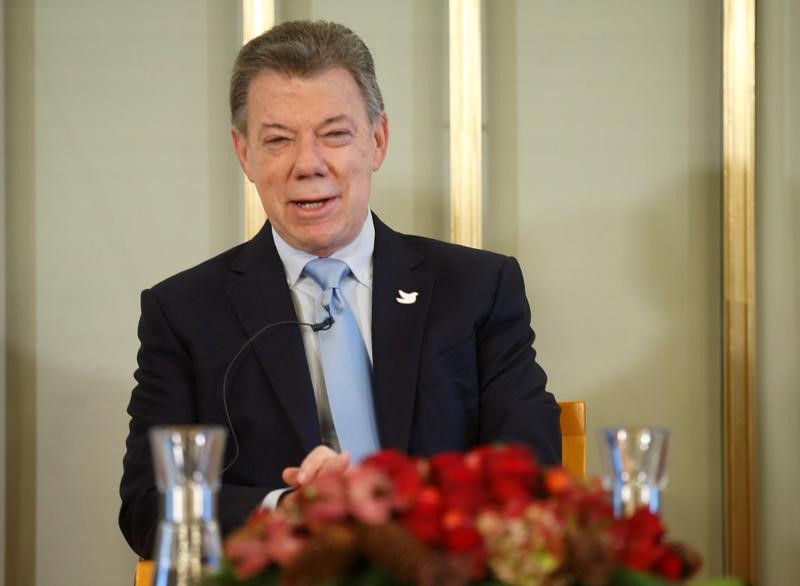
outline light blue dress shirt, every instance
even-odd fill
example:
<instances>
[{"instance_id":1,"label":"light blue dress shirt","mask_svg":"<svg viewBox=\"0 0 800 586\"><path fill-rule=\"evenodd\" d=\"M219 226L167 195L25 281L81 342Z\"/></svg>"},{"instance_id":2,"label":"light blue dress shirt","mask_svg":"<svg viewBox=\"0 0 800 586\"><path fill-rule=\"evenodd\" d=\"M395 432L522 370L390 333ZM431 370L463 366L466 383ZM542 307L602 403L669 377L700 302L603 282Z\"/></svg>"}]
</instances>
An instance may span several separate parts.
<instances>
[{"instance_id":1,"label":"light blue dress shirt","mask_svg":"<svg viewBox=\"0 0 800 586\"><path fill-rule=\"evenodd\" d=\"M341 291L350 306L365 344L371 363L372 359L371 328L372 275L372 258L375 234L371 211L367 217L360 232L352 242L331 254L331 258L343 261L350 267L352 273L345 278L341 286ZM296 314L301 322L314 323L317 305L320 299L320 289L313 279L303 274L303 269L308 262L318 257L290 246L273 228L272 233L277 250L283 264ZM316 401L323 443L339 452L339 445L333 425L331 412L327 397L318 341L315 333L311 328L301 327L303 342Z\"/></svg>"},{"instance_id":2,"label":"light blue dress shirt","mask_svg":"<svg viewBox=\"0 0 800 586\"><path fill-rule=\"evenodd\" d=\"M370 210L360 232L352 242L331 254L331 258L335 258L344 262L351 268L351 274L342 282L341 291L350 306L365 344L371 364L372 360L371 325L372 321L372 258L374 247L375 233L372 214ZM272 235L284 268L294 307L299 321L307 323L314 323L316 308L320 298L320 287L309 277L303 274L303 269L308 262L318 257L290 246L273 228ZM318 341L314 331L308 327L301 327L302 338L316 401L323 444L340 451L333 423L331 410L327 397ZM274 508L285 489L270 492L264 500L264 506Z\"/></svg>"}]
</instances>

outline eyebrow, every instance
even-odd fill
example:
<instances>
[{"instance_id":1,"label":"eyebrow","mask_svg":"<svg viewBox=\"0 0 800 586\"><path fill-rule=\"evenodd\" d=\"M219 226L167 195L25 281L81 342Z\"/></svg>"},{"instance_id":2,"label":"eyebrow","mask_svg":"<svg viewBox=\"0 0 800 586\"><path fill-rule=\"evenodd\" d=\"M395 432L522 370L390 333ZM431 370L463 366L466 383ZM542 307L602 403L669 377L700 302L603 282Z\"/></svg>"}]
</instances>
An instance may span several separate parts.
<instances>
[{"instance_id":1,"label":"eyebrow","mask_svg":"<svg viewBox=\"0 0 800 586\"><path fill-rule=\"evenodd\" d=\"M285 126L279 123L263 123L259 126L261 130L269 129L273 129L284 130L288 131L289 129Z\"/></svg>"},{"instance_id":2,"label":"eyebrow","mask_svg":"<svg viewBox=\"0 0 800 586\"><path fill-rule=\"evenodd\" d=\"M346 122L354 125L351 117L345 114L331 117L324 120L318 125L315 127L318 129L333 124ZM261 130L272 129L287 131L291 131L289 128L282 124L275 122L270 123L263 123L259 126Z\"/></svg>"},{"instance_id":3,"label":"eyebrow","mask_svg":"<svg viewBox=\"0 0 800 586\"><path fill-rule=\"evenodd\" d=\"M323 121L317 128L321 128L328 125L333 124L344 122L347 122L354 126L354 124L351 118L347 114L343 114L333 117L329 118Z\"/></svg>"}]
</instances>

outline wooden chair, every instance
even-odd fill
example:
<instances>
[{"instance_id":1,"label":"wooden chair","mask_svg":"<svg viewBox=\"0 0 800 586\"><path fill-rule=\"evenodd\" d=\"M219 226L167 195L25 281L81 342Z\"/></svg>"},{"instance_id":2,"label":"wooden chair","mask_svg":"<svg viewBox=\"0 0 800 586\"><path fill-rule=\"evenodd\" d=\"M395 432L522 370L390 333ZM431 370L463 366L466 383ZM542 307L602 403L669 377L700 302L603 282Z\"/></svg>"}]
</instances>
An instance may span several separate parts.
<instances>
[{"instance_id":1,"label":"wooden chair","mask_svg":"<svg viewBox=\"0 0 800 586\"><path fill-rule=\"evenodd\" d=\"M562 439L562 461L564 468L579 478L584 478L586 470L586 418L584 401L566 401L559 403L561 410L560 420Z\"/></svg>"},{"instance_id":2,"label":"wooden chair","mask_svg":"<svg viewBox=\"0 0 800 586\"><path fill-rule=\"evenodd\" d=\"M561 410L560 420L562 437L562 458L563 466L570 472L580 478L585 477L586 459L586 426L585 401L566 401L559 403ZM141 560L137 563L134 586L151 586L154 576L154 562L149 560Z\"/></svg>"},{"instance_id":3,"label":"wooden chair","mask_svg":"<svg viewBox=\"0 0 800 586\"><path fill-rule=\"evenodd\" d=\"M140 559L137 564L135 573L134 586L149 586L153 585L155 565L153 561Z\"/></svg>"}]
</instances>

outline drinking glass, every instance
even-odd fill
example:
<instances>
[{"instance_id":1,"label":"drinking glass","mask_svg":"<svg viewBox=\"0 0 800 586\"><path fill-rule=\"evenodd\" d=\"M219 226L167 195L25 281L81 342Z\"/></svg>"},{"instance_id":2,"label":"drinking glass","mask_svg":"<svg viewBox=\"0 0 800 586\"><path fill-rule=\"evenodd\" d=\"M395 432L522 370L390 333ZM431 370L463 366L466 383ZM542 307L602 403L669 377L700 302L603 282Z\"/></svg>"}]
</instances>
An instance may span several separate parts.
<instances>
[{"instance_id":1,"label":"drinking glass","mask_svg":"<svg viewBox=\"0 0 800 586\"><path fill-rule=\"evenodd\" d=\"M226 435L226 429L216 426L174 426L153 428L149 433L157 486L162 498L162 515L158 528L154 556L156 564L154 586L198 586L205 577L219 568L222 554L220 534L216 516L216 502Z\"/></svg>"},{"instance_id":2,"label":"drinking glass","mask_svg":"<svg viewBox=\"0 0 800 586\"><path fill-rule=\"evenodd\" d=\"M611 491L615 517L630 517L639 507L647 507L654 513L658 514L661 509L661 492L667 484L666 459L670 433L668 429L657 427L615 427L603 429L602 433L606 456L606 471L603 478L606 489Z\"/></svg>"}]
</instances>

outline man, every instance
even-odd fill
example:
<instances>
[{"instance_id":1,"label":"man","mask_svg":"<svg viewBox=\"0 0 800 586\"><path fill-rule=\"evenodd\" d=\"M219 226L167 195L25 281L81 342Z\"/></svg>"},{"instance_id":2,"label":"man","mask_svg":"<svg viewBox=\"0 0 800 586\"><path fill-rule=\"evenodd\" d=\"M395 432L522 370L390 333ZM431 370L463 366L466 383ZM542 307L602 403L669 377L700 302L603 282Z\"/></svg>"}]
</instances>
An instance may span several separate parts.
<instances>
[{"instance_id":1,"label":"man","mask_svg":"<svg viewBox=\"0 0 800 586\"><path fill-rule=\"evenodd\" d=\"M353 31L332 23L289 22L276 27L244 46L237 58L231 82L232 138L242 169L257 188L269 221L254 239L142 292L137 381L128 410L131 420L121 488L120 526L132 548L145 558L151 554L159 504L152 474L147 432L154 424L222 424L231 432L218 508L223 534L240 525L255 506L274 505L282 489L300 487L324 469L344 473L350 463L379 448L394 448L419 456L501 441L531 444L544 464L560 462L559 411L532 350L533 335L521 272L514 258L396 233L383 224L368 208L372 172L379 170L388 149L388 124L369 51ZM347 359L332 359L330 352L341 350L343 342L329 343L348 329L357 332L353 353ZM324 285L315 268L322 265L344 267L337 285ZM343 377L359 373L361 356L366 367L364 383L339 384L332 369L345 365Z\"/></svg>"}]
</instances>

